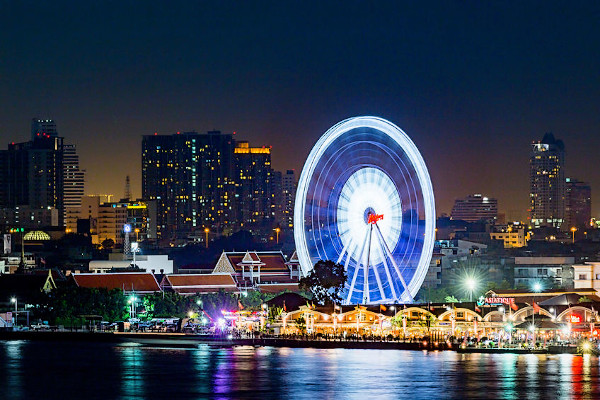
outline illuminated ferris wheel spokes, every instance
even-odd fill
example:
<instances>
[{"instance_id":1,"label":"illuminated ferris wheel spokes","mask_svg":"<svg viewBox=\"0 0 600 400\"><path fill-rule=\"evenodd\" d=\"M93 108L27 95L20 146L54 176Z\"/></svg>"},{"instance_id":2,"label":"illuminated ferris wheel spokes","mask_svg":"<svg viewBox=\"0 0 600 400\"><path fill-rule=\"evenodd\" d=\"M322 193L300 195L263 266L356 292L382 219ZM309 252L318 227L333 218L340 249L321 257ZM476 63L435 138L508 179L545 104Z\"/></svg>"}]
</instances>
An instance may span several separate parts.
<instances>
[{"instance_id":1,"label":"illuminated ferris wheel spokes","mask_svg":"<svg viewBox=\"0 0 600 400\"><path fill-rule=\"evenodd\" d=\"M343 264L348 276L343 297L345 303L380 303L392 301L412 301L425 278L433 249L435 214L432 186L424 162L414 144L403 131L388 121L374 117L357 117L340 122L325 133L313 148L305 164L298 183L294 215L294 233L297 253L303 273L307 274L318 260L333 260Z\"/></svg>"},{"instance_id":2,"label":"illuminated ferris wheel spokes","mask_svg":"<svg viewBox=\"0 0 600 400\"><path fill-rule=\"evenodd\" d=\"M366 237L358 257L356 258L357 262L355 266L346 301L348 304L352 297L358 273L362 269L364 276L364 285L368 290L363 290L364 300L365 303L370 303L369 276L369 271L372 270L376 279L377 287L381 297L379 301L391 300L395 300L397 297L392 277L393 273L390 273L390 268L388 264L388 258L394 268L393 271L400 281L404 290L408 295L410 301L412 302L413 298L409 291L403 276L382 234L377 222L384 220L384 215L368 210L366 221ZM387 299L382 282L379 269L370 262L372 252L379 252L385 272L387 283L391 289L392 295L392 299ZM346 260L345 269L348 270L348 262L351 259L345 247L337 260L338 264L346 255ZM373 238L373 231L375 231L375 238ZM362 257L366 256L366 260Z\"/></svg>"}]
</instances>

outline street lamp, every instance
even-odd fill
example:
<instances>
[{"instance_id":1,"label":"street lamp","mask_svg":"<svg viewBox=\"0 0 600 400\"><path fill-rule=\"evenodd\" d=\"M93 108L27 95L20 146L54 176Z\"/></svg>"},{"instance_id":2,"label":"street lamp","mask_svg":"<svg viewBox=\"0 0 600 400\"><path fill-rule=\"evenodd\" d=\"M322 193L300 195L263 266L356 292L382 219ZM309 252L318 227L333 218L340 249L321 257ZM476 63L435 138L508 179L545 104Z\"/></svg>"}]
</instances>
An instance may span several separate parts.
<instances>
[{"instance_id":1,"label":"street lamp","mask_svg":"<svg viewBox=\"0 0 600 400\"><path fill-rule=\"evenodd\" d=\"M281 229L278 227L274 229L276 233L276 242L278 245L279 239L279 234Z\"/></svg>"},{"instance_id":2,"label":"street lamp","mask_svg":"<svg viewBox=\"0 0 600 400\"><path fill-rule=\"evenodd\" d=\"M571 229L570 229L572 233L572 243L574 243L575 237L575 233L577 230L577 228L575 227L571 227Z\"/></svg>"},{"instance_id":3,"label":"street lamp","mask_svg":"<svg viewBox=\"0 0 600 400\"><path fill-rule=\"evenodd\" d=\"M469 301L472 302L472 300L473 292L476 286L476 281L472 278L468 278L466 281L466 285L469 291Z\"/></svg>"},{"instance_id":4,"label":"street lamp","mask_svg":"<svg viewBox=\"0 0 600 400\"><path fill-rule=\"evenodd\" d=\"M131 244L131 249L133 257L133 266L135 269L136 265L136 254L139 250L139 244L138 242L134 242L132 243Z\"/></svg>"},{"instance_id":5,"label":"street lamp","mask_svg":"<svg viewBox=\"0 0 600 400\"><path fill-rule=\"evenodd\" d=\"M535 332L535 309L532 304L533 311L532 318L532 324L531 328L532 332L532 344L535 348L536 341ZM534 293L538 293L542 291L542 286L540 282L535 282L533 285L533 289ZM535 294L533 297L533 304L535 304Z\"/></svg>"},{"instance_id":6,"label":"street lamp","mask_svg":"<svg viewBox=\"0 0 600 400\"><path fill-rule=\"evenodd\" d=\"M131 306L130 311L130 316L131 318L135 318L136 316L136 305L137 297L133 296L131 296L128 301L128 302Z\"/></svg>"},{"instance_id":7,"label":"street lamp","mask_svg":"<svg viewBox=\"0 0 600 400\"><path fill-rule=\"evenodd\" d=\"M205 248L208 248L209 234L210 230L207 226L204 230L205 236Z\"/></svg>"},{"instance_id":8,"label":"street lamp","mask_svg":"<svg viewBox=\"0 0 600 400\"><path fill-rule=\"evenodd\" d=\"M13 297L9 300L12 301L10 302L15 304L15 318L13 324L13 326L15 326L17 325L18 311L18 301L16 297Z\"/></svg>"}]
</instances>

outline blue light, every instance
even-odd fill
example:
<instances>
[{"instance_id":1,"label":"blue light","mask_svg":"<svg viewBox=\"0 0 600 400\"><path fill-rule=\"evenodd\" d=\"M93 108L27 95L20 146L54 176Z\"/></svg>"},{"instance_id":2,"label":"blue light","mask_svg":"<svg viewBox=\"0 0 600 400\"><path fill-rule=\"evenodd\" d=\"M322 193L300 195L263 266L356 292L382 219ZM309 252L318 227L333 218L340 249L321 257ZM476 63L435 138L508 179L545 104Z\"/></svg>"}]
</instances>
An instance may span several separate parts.
<instances>
[{"instance_id":1,"label":"blue light","mask_svg":"<svg viewBox=\"0 0 600 400\"><path fill-rule=\"evenodd\" d=\"M304 273L308 273L319 260L332 260L344 265L349 277L346 287L345 303L380 303L390 301L412 301L426 276L433 249L435 229L435 209L432 185L424 162L415 145L402 130L388 121L374 117L357 117L340 122L325 133L313 148L304 166L298 185L294 217L294 233L298 258ZM365 216L371 212L384 217L369 225Z\"/></svg>"}]
</instances>

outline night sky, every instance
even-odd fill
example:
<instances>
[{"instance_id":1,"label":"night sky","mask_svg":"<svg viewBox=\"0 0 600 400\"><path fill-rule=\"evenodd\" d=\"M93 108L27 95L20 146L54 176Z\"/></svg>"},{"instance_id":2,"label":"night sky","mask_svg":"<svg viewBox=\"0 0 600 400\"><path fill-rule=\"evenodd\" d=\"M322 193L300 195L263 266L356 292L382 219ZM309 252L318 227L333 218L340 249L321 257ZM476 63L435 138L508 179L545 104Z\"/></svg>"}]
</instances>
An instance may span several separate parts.
<instances>
[{"instance_id":1,"label":"night sky","mask_svg":"<svg viewBox=\"0 0 600 400\"><path fill-rule=\"evenodd\" d=\"M256 145L273 145L273 167L282 170L293 168L299 172L312 145L333 124L351 116L371 114L387 118L405 130L420 149L429 168L435 190L438 214L450 211L454 199L473 192L499 198L499 206L509 219L525 218L528 205L528 156L530 143L550 131L566 143L566 175L592 182L595 214L600 213L600 169L597 155L600 148L600 3L596 2L396 2L339 1L287 2L130 2L126 1L20 2L0 0L0 144L28 140L31 117L55 118L60 134L78 147L87 176L86 192L123 195L125 176L131 174L133 195L140 195L141 135L191 130L237 131L236 137Z\"/></svg>"}]
</instances>

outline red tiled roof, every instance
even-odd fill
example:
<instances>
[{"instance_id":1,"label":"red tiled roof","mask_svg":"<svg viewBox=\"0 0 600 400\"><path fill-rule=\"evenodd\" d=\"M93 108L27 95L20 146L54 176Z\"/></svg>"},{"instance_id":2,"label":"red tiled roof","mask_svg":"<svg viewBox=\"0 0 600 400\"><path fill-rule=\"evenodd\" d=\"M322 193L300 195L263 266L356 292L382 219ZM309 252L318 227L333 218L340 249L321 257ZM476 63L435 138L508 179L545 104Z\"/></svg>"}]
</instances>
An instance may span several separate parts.
<instances>
[{"instance_id":1,"label":"red tiled roof","mask_svg":"<svg viewBox=\"0 0 600 400\"><path fill-rule=\"evenodd\" d=\"M251 258L255 261L261 261L260 268L261 272L274 271L279 271L289 273L289 269L284 258L282 253L278 252L250 252ZM227 257L234 268L237 272L241 271L241 266L237 265L243 263L244 253L226 253ZM255 267L259 264L254 264Z\"/></svg>"},{"instance_id":2,"label":"red tiled roof","mask_svg":"<svg viewBox=\"0 0 600 400\"><path fill-rule=\"evenodd\" d=\"M86 273L84 274L73 274L73 279L79 287L92 288L121 289L125 291L148 292L146 293L159 292L160 288L153 274L149 273Z\"/></svg>"},{"instance_id":3,"label":"red tiled roof","mask_svg":"<svg viewBox=\"0 0 600 400\"><path fill-rule=\"evenodd\" d=\"M166 276L166 279L172 287L185 286L235 286L235 282L230 274L173 274Z\"/></svg>"},{"instance_id":4,"label":"red tiled roof","mask_svg":"<svg viewBox=\"0 0 600 400\"><path fill-rule=\"evenodd\" d=\"M298 283L281 284L277 283L279 284L259 284L258 287L261 292L266 293L278 293L286 289L292 291L299 291Z\"/></svg>"},{"instance_id":5,"label":"red tiled roof","mask_svg":"<svg viewBox=\"0 0 600 400\"><path fill-rule=\"evenodd\" d=\"M270 272L281 271L289 274L289 269L282 254L270 254L268 255L261 255L261 259L265 265L261 267L261 272L266 271Z\"/></svg>"}]
</instances>

